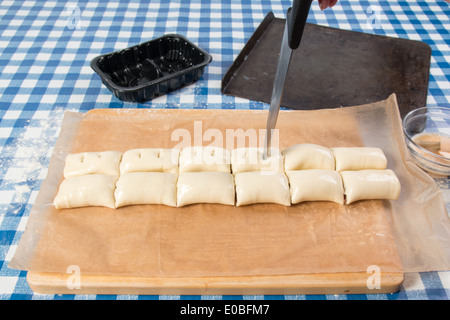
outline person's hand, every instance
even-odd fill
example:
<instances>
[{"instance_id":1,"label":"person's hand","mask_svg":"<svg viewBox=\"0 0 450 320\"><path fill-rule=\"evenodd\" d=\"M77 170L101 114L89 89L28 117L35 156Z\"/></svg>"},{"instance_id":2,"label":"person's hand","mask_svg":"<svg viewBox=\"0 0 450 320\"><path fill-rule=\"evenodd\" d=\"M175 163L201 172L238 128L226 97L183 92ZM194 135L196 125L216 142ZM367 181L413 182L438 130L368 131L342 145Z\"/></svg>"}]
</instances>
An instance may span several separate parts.
<instances>
[{"instance_id":1,"label":"person's hand","mask_svg":"<svg viewBox=\"0 0 450 320\"><path fill-rule=\"evenodd\" d=\"M323 10L329 7L330 8L334 6L338 1L339 0L319 0L319 5L321 10Z\"/></svg>"}]
</instances>

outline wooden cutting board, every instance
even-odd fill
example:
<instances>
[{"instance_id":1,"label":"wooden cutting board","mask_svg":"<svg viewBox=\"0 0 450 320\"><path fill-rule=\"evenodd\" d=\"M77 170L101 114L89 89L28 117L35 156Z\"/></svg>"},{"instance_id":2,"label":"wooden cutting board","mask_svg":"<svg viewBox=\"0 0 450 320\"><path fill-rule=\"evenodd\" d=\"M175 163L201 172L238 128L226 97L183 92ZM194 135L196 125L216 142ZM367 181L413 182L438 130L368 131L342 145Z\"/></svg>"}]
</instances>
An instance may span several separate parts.
<instances>
[{"instance_id":1,"label":"wooden cutting board","mask_svg":"<svg viewBox=\"0 0 450 320\"><path fill-rule=\"evenodd\" d=\"M81 275L79 288L74 287L73 274L27 272L27 281L34 292L45 294L101 294L152 295L278 295L305 294L311 295L320 294L366 294L389 293L398 292L404 280L404 275L400 273L381 273L379 279L380 287L369 288L366 283L375 284L369 280L370 273L301 274L295 275L271 276L232 277L190 277L170 278L148 277L133 277L94 275Z\"/></svg>"},{"instance_id":2,"label":"wooden cutting board","mask_svg":"<svg viewBox=\"0 0 450 320\"><path fill-rule=\"evenodd\" d=\"M27 281L33 291L45 294L127 294L150 295L239 295L250 294L267 295L290 294L352 294L375 293L390 293L398 291L403 283L404 277L403 272L389 272L373 273L370 269L366 272L300 273L285 273L281 274L242 276L238 275L224 276L188 276L184 275L167 277L153 276L121 276L87 272L79 275L68 273L59 273L30 271L27 275ZM145 110L95 109L87 113L90 114L128 117L132 115L139 115L146 112ZM380 211L375 210L372 218L364 221L365 226L375 221L381 223L383 231L389 222L383 217L376 217ZM234 115L215 110L199 110L197 115L205 116L220 115L224 117L234 117ZM246 123L251 111L244 111L236 116ZM290 117L292 113L287 116L282 113L280 117L280 124L284 121L296 121ZM384 242L381 250L395 248L393 244ZM358 259L359 254L350 253L351 259ZM390 258L383 257L383 262L389 264ZM372 249L373 254L378 254L376 245ZM392 260L399 259L393 251ZM351 215L357 219L361 214ZM160 113L171 113L163 109ZM183 114L182 110L172 112ZM304 120L311 125L315 122ZM260 114L261 119L265 118L265 115ZM352 242L352 238L346 240ZM263 265L266 261L260 261ZM71 287L75 284L80 286ZM331 121L335 120L334 116Z\"/></svg>"}]
</instances>

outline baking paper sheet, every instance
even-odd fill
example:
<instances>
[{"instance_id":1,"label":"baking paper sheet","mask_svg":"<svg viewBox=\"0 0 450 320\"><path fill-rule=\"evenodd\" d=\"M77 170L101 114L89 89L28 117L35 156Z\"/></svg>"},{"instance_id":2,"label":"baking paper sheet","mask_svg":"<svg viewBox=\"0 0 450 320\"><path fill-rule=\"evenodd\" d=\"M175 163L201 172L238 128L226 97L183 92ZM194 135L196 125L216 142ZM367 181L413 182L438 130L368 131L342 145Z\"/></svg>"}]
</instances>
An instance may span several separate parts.
<instances>
[{"instance_id":1,"label":"baking paper sheet","mask_svg":"<svg viewBox=\"0 0 450 320\"><path fill-rule=\"evenodd\" d=\"M178 208L156 205L131 206L115 209L97 207L57 210L51 205L61 181L65 157L69 153L113 150L124 151L135 148L152 147L175 147L189 135L191 144L196 144L225 146L226 142L219 140L220 132L225 140L227 129L257 131L265 127L268 111L232 110L114 110L110 109L94 110L86 114L66 112L59 137L50 164L47 177L43 183L29 217L28 224L9 267L28 271L66 273L69 267L76 266L83 274L178 277L305 274L313 273L366 272L369 266L378 266L382 272L395 272L448 270L450 265L450 223L441 192L433 180L413 163L404 144L395 94L388 99L368 105L329 110L299 111L280 111L278 122L280 149L298 143L315 143L330 147L337 146L377 146L384 150L388 159L388 167L396 172L402 185L401 199L394 201L363 201L349 205L324 202L303 203L289 207L272 204L261 204L242 207L207 204L199 204Z\"/></svg>"}]
</instances>

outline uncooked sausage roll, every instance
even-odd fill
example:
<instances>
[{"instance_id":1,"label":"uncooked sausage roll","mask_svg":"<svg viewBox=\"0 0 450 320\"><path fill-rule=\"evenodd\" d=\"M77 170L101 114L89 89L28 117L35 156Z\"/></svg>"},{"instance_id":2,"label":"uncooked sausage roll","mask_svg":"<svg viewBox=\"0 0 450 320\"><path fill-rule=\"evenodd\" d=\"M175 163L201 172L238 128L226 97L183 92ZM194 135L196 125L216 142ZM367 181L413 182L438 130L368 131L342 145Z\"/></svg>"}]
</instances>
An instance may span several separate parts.
<instances>
[{"instance_id":1,"label":"uncooked sausage roll","mask_svg":"<svg viewBox=\"0 0 450 320\"><path fill-rule=\"evenodd\" d=\"M103 152L87 152L71 154L67 155L64 170L64 177L66 178L89 174L119 175L119 165L122 157L122 153L117 151L105 151Z\"/></svg>"},{"instance_id":2,"label":"uncooked sausage roll","mask_svg":"<svg viewBox=\"0 0 450 320\"><path fill-rule=\"evenodd\" d=\"M235 173L254 171L283 171L283 157L279 149L271 148L270 151L270 156L266 158L264 156L264 148L238 148L231 151L231 158L232 172Z\"/></svg>"},{"instance_id":3,"label":"uncooked sausage roll","mask_svg":"<svg viewBox=\"0 0 450 320\"><path fill-rule=\"evenodd\" d=\"M124 152L120 165L120 174L124 174L132 172L155 172L178 173L178 167L179 149L148 148L143 148L139 149L134 149Z\"/></svg>"},{"instance_id":4,"label":"uncooked sausage roll","mask_svg":"<svg viewBox=\"0 0 450 320\"><path fill-rule=\"evenodd\" d=\"M206 147L195 146L183 148L180 152L179 163L179 172L197 172L206 171L231 172L230 155L229 151L223 148L208 146Z\"/></svg>"},{"instance_id":5,"label":"uncooked sausage roll","mask_svg":"<svg viewBox=\"0 0 450 320\"><path fill-rule=\"evenodd\" d=\"M328 148L319 145L313 144L298 144L287 148L283 150L284 159L285 165L285 171L295 170L318 169L334 170L335 166L334 157L332 151Z\"/></svg>"},{"instance_id":6,"label":"uncooked sausage roll","mask_svg":"<svg viewBox=\"0 0 450 320\"><path fill-rule=\"evenodd\" d=\"M349 171L340 171L343 181L346 203L349 204L361 200L367 200L382 199L395 200L399 197L401 188L399 180L393 171L389 169L384 170L371 170Z\"/></svg>"},{"instance_id":7,"label":"uncooked sausage roll","mask_svg":"<svg viewBox=\"0 0 450 320\"><path fill-rule=\"evenodd\" d=\"M235 192L234 179L232 173L222 172L209 172L184 172L179 175L177 185L177 206L180 207L192 204L201 203L213 203L229 205L235 205Z\"/></svg>"},{"instance_id":8,"label":"uncooked sausage roll","mask_svg":"<svg viewBox=\"0 0 450 320\"><path fill-rule=\"evenodd\" d=\"M380 148L372 147L336 147L332 149L335 158L336 166L336 171L360 170L373 169L382 170L386 169L387 165L387 160L384 153Z\"/></svg>"},{"instance_id":9,"label":"uncooked sausage roll","mask_svg":"<svg viewBox=\"0 0 450 320\"><path fill-rule=\"evenodd\" d=\"M129 205L152 204L161 204L176 207L176 192L177 174L157 172L132 172L120 176L116 183L115 196L115 204L116 208Z\"/></svg>"},{"instance_id":10,"label":"uncooked sausage roll","mask_svg":"<svg viewBox=\"0 0 450 320\"><path fill-rule=\"evenodd\" d=\"M236 196L236 205L240 206L259 203L273 203L290 206L290 197L289 184L287 178L283 172L243 172L235 174Z\"/></svg>"},{"instance_id":11,"label":"uncooked sausage roll","mask_svg":"<svg viewBox=\"0 0 450 320\"><path fill-rule=\"evenodd\" d=\"M54 200L54 206L58 209L72 208L92 206L100 206L112 208L115 208L114 190L117 177L118 176L108 175L88 174L90 175L85 175L68 178L63 180L60 186L57 194Z\"/></svg>"},{"instance_id":12,"label":"uncooked sausage roll","mask_svg":"<svg viewBox=\"0 0 450 320\"><path fill-rule=\"evenodd\" d=\"M290 184L291 202L295 204L306 201L330 201L342 204L344 203L344 192L341 175L337 171L331 170L311 169L309 170L304 170L290 171L286 172Z\"/></svg>"}]
</instances>

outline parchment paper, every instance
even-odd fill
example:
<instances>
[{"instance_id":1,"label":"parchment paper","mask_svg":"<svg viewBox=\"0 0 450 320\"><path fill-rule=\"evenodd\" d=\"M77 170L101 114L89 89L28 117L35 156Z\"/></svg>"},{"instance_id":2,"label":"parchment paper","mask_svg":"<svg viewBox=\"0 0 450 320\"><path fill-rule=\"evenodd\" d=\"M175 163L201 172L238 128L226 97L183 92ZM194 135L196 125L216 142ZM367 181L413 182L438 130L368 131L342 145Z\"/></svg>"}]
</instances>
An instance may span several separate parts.
<instances>
[{"instance_id":1,"label":"parchment paper","mask_svg":"<svg viewBox=\"0 0 450 320\"><path fill-rule=\"evenodd\" d=\"M61 181L65 156L69 153L88 151L125 150L144 147L173 147L181 142L170 139L175 129L187 129L193 139L199 128L194 129L194 121L201 121L201 135L209 129L219 130L226 138L226 129L259 130L266 127L267 111L210 110L92 110L88 114L66 113L45 180L30 214L28 224L9 267L27 271L65 273L69 266L77 265L84 274L179 277L300 274L311 273L366 272L369 265L377 265L382 272L395 272L448 270L450 263L450 223L441 192L433 180L413 163L404 145L395 94L388 99L368 105L329 110L299 111L281 111L278 120L280 149L298 143L315 143L330 147L337 146L378 146L384 150L388 158L388 167L396 172L402 185L401 199L394 201L363 201L349 205L321 202L303 203L289 207L272 204L261 204L242 207L206 204L199 204L178 208L156 205L131 206L117 209L96 207L60 210L55 210L51 204ZM214 141L215 145L226 146L220 141ZM203 141L208 146L212 141Z\"/></svg>"}]
</instances>

